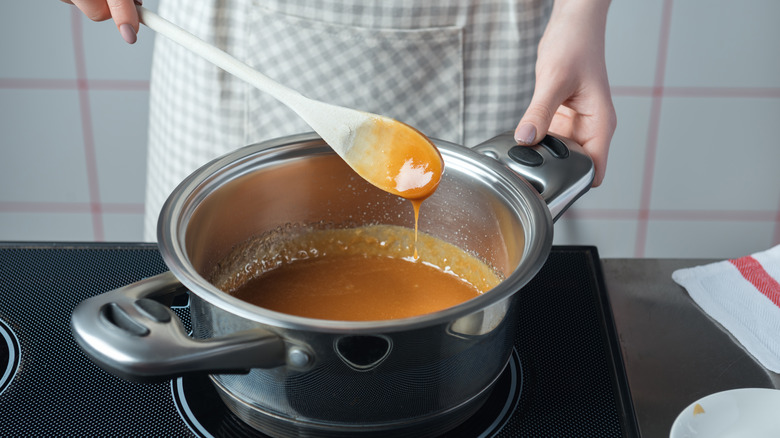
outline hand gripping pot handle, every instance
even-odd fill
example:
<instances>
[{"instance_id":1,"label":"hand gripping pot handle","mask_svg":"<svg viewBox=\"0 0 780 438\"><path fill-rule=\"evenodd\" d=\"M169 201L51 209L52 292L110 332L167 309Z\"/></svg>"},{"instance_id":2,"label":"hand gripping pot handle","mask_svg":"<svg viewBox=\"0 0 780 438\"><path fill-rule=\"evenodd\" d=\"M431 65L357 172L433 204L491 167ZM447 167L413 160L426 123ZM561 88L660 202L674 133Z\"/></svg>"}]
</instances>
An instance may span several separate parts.
<instances>
[{"instance_id":1,"label":"hand gripping pot handle","mask_svg":"<svg viewBox=\"0 0 780 438\"><path fill-rule=\"evenodd\" d=\"M85 300L74 309L71 319L71 330L78 344L99 366L125 379L142 382L150 382L164 380L190 373L207 371L211 373L241 373L253 368L271 368L285 363L285 343L281 338L265 330L256 329L239 332L223 337L204 340L196 340L188 336L178 316L167 306L158 301L173 296L186 290L170 271Z\"/></svg>"},{"instance_id":2,"label":"hand gripping pot handle","mask_svg":"<svg viewBox=\"0 0 780 438\"><path fill-rule=\"evenodd\" d=\"M554 221L560 217L562 213L590 188L595 175L594 163L581 146L572 140L555 134L547 135L539 144L532 146L519 146L514 139L513 132L509 131L477 145L472 149L497 160L529 182L540 194L547 204Z\"/></svg>"}]
</instances>

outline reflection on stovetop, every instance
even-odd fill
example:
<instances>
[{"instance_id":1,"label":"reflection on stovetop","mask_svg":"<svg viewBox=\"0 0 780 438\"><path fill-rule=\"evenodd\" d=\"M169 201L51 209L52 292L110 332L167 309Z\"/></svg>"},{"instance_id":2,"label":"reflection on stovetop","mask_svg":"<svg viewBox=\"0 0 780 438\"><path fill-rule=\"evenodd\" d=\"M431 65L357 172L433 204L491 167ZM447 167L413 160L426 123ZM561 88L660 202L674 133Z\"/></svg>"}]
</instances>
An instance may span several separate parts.
<instances>
[{"instance_id":1,"label":"reflection on stovetop","mask_svg":"<svg viewBox=\"0 0 780 438\"><path fill-rule=\"evenodd\" d=\"M194 433L200 437L208 438L212 437L219 438L226 437L263 438L268 436L246 424L223 403L208 377L204 375L190 375L171 381L172 393L179 413ZM513 352L504 371L497 380L493 390L481 408L446 436L481 437L491 437L501 428L515 410L522 393L522 369L517 353Z\"/></svg>"},{"instance_id":2,"label":"reflection on stovetop","mask_svg":"<svg viewBox=\"0 0 780 438\"><path fill-rule=\"evenodd\" d=\"M18 340L10 328L0 319L0 395L9 385L18 368L20 360L19 349L19 344Z\"/></svg>"}]
</instances>

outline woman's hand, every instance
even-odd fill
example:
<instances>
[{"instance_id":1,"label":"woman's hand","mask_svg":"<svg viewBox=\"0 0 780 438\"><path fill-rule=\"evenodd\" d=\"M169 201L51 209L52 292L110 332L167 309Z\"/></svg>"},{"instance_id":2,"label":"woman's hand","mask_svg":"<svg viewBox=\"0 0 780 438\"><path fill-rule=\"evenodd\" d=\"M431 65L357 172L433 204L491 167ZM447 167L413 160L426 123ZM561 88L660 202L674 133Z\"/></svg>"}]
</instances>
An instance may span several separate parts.
<instances>
[{"instance_id":1,"label":"woman's hand","mask_svg":"<svg viewBox=\"0 0 780 438\"><path fill-rule=\"evenodd\" d=\"M90 19L94 21L102 21L113 18L121 36L127 43L132 44L136 42L139 28L139 19L135 4L142 4L140 0L62 0L61 1L74 5L79 9Z\"/></svg>"},{"instance_id":2,"label":"woman's hand","mask_svg":"<svg viewBox=\"0 0 780 438\"><path fill-rule=\"evenodd\" d=\"M609 0L556 0L548 25L538 47L535 90L530 104L515 131L515 140L520 144L529 145L539 143L549 130L572 139L581 144L594 162L596 174L593 184L594 188L602 183L605 173L609 147L617 122L607 77L604 53L604 37Z\"/></svg>"}]
</instances>

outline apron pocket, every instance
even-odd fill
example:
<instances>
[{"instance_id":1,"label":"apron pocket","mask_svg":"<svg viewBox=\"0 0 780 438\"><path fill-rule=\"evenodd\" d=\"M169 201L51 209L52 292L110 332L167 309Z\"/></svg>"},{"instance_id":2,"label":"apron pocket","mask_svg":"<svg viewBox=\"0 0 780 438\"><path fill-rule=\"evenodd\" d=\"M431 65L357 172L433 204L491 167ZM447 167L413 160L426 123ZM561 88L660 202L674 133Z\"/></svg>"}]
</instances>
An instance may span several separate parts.
<instances>
[{"instance_id":1,"label":"apron pocket","mask_svg":"<svg viewBox=\"0 0 780 438\"><path fill-rule=\"evenodd\" d=\"M279 13L256 5L249 12L247 24L246 62L264 74L310 98L391 117L410 125L429 136L461 144L463 135L463 29L459 27L440 27L420 29L375 29L327 23ZM246 93L246 144L281 136L312 131L294 112L259 90L252 89Z\"/></svg>"}]
</instances>

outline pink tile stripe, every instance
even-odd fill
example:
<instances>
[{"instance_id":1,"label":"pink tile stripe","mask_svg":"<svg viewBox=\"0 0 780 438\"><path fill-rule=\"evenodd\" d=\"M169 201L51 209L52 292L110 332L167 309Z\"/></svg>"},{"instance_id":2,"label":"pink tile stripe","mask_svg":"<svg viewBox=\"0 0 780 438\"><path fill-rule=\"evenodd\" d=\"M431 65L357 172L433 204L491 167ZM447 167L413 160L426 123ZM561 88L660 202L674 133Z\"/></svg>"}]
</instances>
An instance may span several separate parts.
<instances>
[{"instance_id":1,"label":"pink tile stripe","mask_svg":"<svg viewBox=\"0 0 780 438\"><path fill-rule=\"evenodd\" d=\"M656 209L646 211L648 220L709 222L718 221L749 222L771 222L778 219L779 212L772 210L756 210L752 211L738 210L666 210ZM571 219L632 220L637 218L639 210L629 209L594 209L580 208L576 206L566 212L565 217Z\"/></svg>"},{"instance_id":2,"label":"pink tile stripe","mask_svg":"<svg viewBox=\"0 0 780 438\"><path fill-rule=\"evenodd\" d=\"M653 97L676 98L766 98L775 99L780 98L780 88L735 87L670 87L666 86L656 87L624 86L611 86L611 92L613 96L632 97ZM2 87L2 81L0 81L0 87Z\"/></svg>"},{"instance_id":3,"label":"pink tile stripe","mask_svg":"<svg viewBox=\"0 0 780 438\"><path fill-rule=\"evenodd\" d=\"M0 202L0 212L9 213L52 213L56 214L65 213L91 213L93 210L92 203L74 202ZM105 214L136 214L140 215L144 214L144 205L137 203L101 203L101 211Z\"/></svg>"},{"instance_id":4,"label":"pink tile stripe","mask_svg":"<svg viewBox=\"0 0 780 438\"><path fill-rule=\"evenodd\" d=\"M89 80L85 79L40 79L18 78L0 78L0 89L27 89L50 90L70 90L77 89L83 84L87 89L94 90L140 91L149 91L149 80L105 80L93 79Z\"/></svg>"},{"instance_id":5,"label":"pink tile stripe","mask_svg":"<svg viewBox=\"0 0 780 438\"><path fill-rule=\"evenodd\" d=\"M751 256L745 256L738 259L729 260L739 271L742 276L749 282L760 292L772 301L776 306L780 307L780 283L768 273L760 263L756 259Z\"/></svg>"},{"instance_id":6,"label":"pink tile stripe","mask_svg":"<svg viewBox=\"0 0 780 438\"><path fill-rule=\"evenodd\" d=\"M71 11L72 36L75 56L80 110L84 143L84 149L90 204L90 211L92 216L93 236L95 241L103 241L105 236L103 224L103 212L100 200L100 194L98 174L89 98L89 88L87 83L86 62L83 38L81 13L73 7Z\"/></svg>"},{"instance_id":7,"label":"pink tile stripe","mask_svg":"<svg viewBox=\"0 0 780 438\"><path fill-rule=\"evenodd\" d=\"M775 230L774 234L773 243L776 244L780 243L780 202L778 202L778 207L776 216L775 221Z\"/></svg>"},{"instance_id":8,"label":"pink tile stripe","mask_svg":"<svg viewBox=\"0 0 780 438\"><path fill-rule=\"evenodd\" d=\"M649 130L646 144L642 186L640 197L637 232L635 242L635 257L643 257L646 251L650 205L652 193L653 179L657 150L658 136L662 107L664 83L672 15L673 0L664 0L662 12L662 17L658 51L657 57L649 125Z\"/></svg>"}]
</instances>

